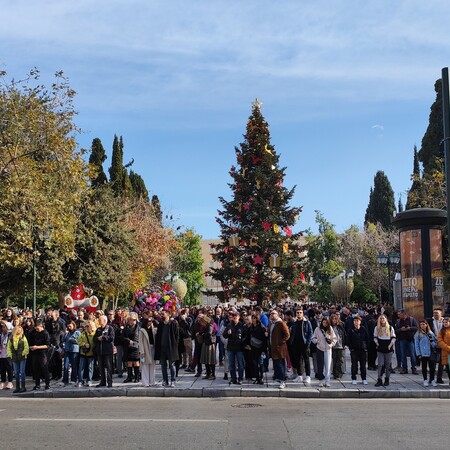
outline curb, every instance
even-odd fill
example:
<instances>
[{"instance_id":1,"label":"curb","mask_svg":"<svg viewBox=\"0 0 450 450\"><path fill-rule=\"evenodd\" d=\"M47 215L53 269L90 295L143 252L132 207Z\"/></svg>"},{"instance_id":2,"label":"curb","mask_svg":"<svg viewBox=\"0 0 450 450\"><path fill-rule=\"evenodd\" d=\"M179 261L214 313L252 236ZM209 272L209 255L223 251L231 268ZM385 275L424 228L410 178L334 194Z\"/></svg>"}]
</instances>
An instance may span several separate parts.
<instances>
[{"instance_id":1,"label":"curb","mask_svg":"<svg viewBox=\"0 0 450 450\"><path fill-rule=\"evenodd\" d=\"M318 388L294 390L288 388L283 390L275 389L240 388L232 389L220 389L208 387L198 388L168 388L158 387L146 388L142 387L126 388L81 389L73 390L63 389L43 391L31 391L20 394L14 394L12 398L22 399L37 398L64 398L69 399L115 397L160 397L183 398L289 398L318 399L362 399L366 400L373 399L450 399L450 390L446 389L421 390L403 389L385 389L381 390L357 389L342 389Z\"/></svg>"}]
</instances>

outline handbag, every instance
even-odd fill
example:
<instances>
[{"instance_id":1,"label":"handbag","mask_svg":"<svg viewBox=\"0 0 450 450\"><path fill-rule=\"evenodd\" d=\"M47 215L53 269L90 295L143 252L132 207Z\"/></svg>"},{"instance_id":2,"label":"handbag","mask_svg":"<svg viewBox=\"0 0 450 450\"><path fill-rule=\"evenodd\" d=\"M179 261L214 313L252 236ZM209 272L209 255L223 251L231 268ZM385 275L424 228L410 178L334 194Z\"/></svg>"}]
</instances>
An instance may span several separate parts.
<instances>
[{"instance_id":1,"label":"handbag","mask_svg":"<svg viewBox=\"0 0 450 450\"><path fill-rule=\"evenodd\" d=\"M433 347L435 348L432 348L429 360L431 362L440 362L441 356L441 349L437 347Z\"/></svg>"},{"instance_id":2,"label":"handbag","mask_svg":"<svg viewBox=\"0 0 450 450\"><path fill-rule=\"evenodd\" d=\"M263 341L253 336L252 336L250 340L250 345L255 348L261 348L263 345Z\"/></svg>"}]
</instances>

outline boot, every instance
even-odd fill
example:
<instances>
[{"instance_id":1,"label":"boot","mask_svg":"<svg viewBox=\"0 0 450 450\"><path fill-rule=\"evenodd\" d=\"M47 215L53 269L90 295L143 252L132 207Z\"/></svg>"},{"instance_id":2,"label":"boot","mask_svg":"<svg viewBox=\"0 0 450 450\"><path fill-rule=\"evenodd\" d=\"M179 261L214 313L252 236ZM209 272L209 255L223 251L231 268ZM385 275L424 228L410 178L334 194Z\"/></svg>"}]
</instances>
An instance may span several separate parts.
<instances>
[{"instance_id":1,"label":"boot","mask_svg":"<svg viewBox=\"0 0 450 450\"><path fill-rule=\"evenodd\" d=\"M384 382L384 386L389 386L389 379L390 378L386 377Z\"/></svg>"},{"instance_id":2,"label":"boot","mask_svg":"<svg viewBox=\"0 0 450 450\"><path fill-rule=\"evenodd\" d=\"M27 391L25 386L26 382L22 382L20 385L20 393L26 392Z\"/></svg>"},{"instance_id":3,"label":"boot","mask_svg":"<svg viewBox=\"0 0 450 450\"><path fill-rule=\"evenodd\" d=\"M18 381L16 381L16 387L14 391L13 390L14 395L15 393L19 393L20 391L20 382Z\"/></svg>"},{"instance_id":4,"label":"boot","mask_svg":"<svg viewBox=\"0 0 450 450\"><path fill-rule=\"evenodd\" d=\"M138 383L140 379L140 372L139 367L136 367L135 365L134 370L134 383Z\"/></svg>"},{"instance_id":5,"label":"boot","mask_svg":"<svg viewBox=\"0 0 450 450\"><path fill-rule=\"evenodd\" d=\"M127 370L127 378L122 382L125 383L129 383L133 381L133 369L132 367L128 367Z\"/></svg>"},{"instance_id":6,"label":"boot","mask_svg":"<svg viewBox=\"0 0 450 450\"><path fill-rule=\"evenodd\" d=\"M380 378L378 378L376 383L375 386L375 387L379 387L382 386L382 379Z\"/></svg>"}]
</instances>

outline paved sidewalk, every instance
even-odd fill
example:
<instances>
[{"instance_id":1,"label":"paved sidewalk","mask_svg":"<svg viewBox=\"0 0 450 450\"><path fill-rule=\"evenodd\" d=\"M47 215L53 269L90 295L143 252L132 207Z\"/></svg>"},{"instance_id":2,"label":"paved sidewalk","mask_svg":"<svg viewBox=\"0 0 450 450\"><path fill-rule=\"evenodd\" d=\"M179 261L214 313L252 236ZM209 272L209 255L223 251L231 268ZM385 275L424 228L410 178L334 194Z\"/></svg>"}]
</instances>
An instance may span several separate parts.
<instances>
[{"instance_id":1,"label":"paved sidewalk","mask_svg":"<svg viewBox=\"0 0 450 450\"><path fill-rule=\"evenodd\" d=\"M51 382L49 390L32 391L33 383L31 379L27 380L27 392L22 394L12 394L12 390L0 390L0 397L33 398L68 398L125 396L130 397L274 397L299 398L409 398L450 398L450 389L447 379L443 378L446 384L435 387L422 387L423 379L419 368L419 375L401 375L397 372L391 375L389 387L375 387L377 376L377 371L367 371L367 377L368 385L362 385L359 376L357 385L352 385L350 375L346 373L341 380L331 380L331 388L318 387L318 380L313 379L310 386L303 382L286 381L286 389L280 389L273 384L271 369L267 374L264 385L254 385L251 380L245 380L242 385L229 385L228 381L223 380L223 367L217 367L216 380L212 381L196 377L190 373L180 370L175 387L161 387L162 378L159 364L156 371L157 386L148 388L143 387L140 383L125 383L115 375L112 388L76 387L72 384L65 387L59 382ZM347 360L347 371L350 366Z\"/></svg>"}]
</instances>

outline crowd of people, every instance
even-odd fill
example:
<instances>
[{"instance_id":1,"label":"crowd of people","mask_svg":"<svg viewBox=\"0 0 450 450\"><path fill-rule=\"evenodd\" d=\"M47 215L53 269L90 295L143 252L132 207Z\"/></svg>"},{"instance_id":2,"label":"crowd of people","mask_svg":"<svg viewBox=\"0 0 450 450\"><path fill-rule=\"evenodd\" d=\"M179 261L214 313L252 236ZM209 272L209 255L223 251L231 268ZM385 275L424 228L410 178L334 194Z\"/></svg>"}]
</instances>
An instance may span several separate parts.
<instances>
[{"instance_id":1,"label":"crowd of people","mask_svg":"<svg viewBox=\"0 0 450 450\"><path fill-rule=\"evenodd\" d=\"M257 384L267 383L270 359L273 370L271 383L281 389L285 388L289 373L290 382L310 385L313 379L321 387L330 387L331 378L339 380L346 371L345 349L350 351L352 384L367 384L367 370L377 371L376 387L389 386L391 373L420 375L417 368L421 367L424 387L443 384L444 367L449 375L450 335L450 319L437 307L431 319L418 321L403 310L394 311L388 306L358 308L339 305L304 305L292 303L265 309L259 306L202 307L182 308L172 312L167 310L137 312L121 309L107 311L59 310L50 308L35 314L29 310L18 312L9 307L0 313L1 336L0 359L0 389L14 389L13 393L25 392L27 375L34 380L34 390L50 388L50 380L57 380L63 385L88 386L112 388L114 372L125 383L140 383L147 387L156 385L155 372L157 361L160 365L164 387L174 387L180 370L208 380L216 380L216 366L223 366L223 378L231 385L241 385L245 379Z\"/></svg>"}]
</instances>

